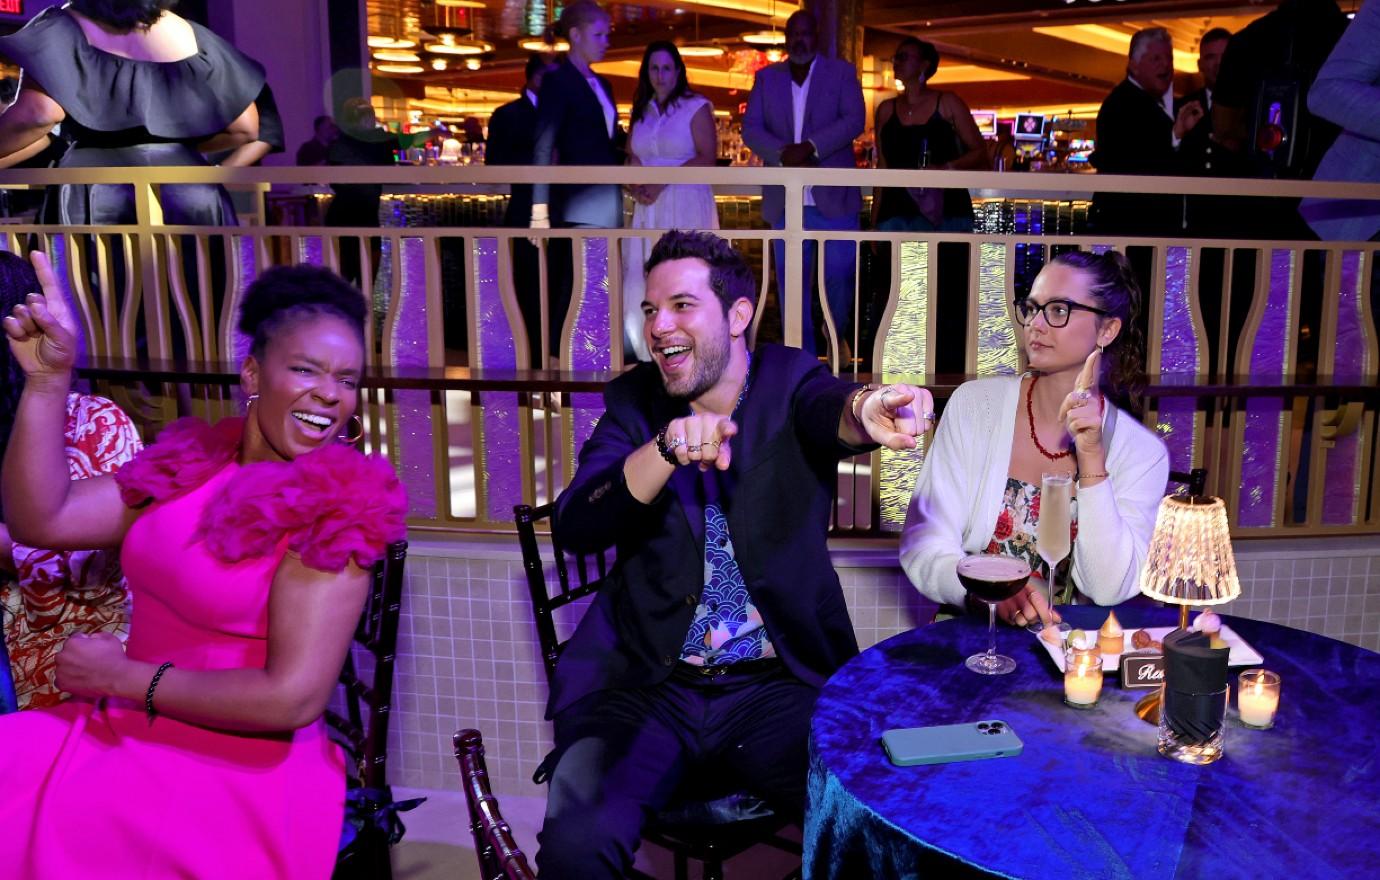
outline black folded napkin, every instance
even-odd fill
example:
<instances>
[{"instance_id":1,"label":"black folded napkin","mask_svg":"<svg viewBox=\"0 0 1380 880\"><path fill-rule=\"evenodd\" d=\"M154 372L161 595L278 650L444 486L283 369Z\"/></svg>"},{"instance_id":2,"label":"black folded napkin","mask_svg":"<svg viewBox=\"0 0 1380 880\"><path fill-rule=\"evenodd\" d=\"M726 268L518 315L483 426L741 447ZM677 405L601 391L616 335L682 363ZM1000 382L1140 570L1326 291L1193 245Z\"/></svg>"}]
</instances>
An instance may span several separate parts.
<instances>
[{"instance_id":1,"label":"black folded napkin","mask_svg":"<svg viewBox=\"0 0 1380 880\"><path fill-rule=\"evenodd\" d=\"M1209 648L1210 638L1207 634L1176 629L1162 639L1165 667L1164 700L1162 710L1166 725L1185 742L1196 745L1206 742L1221 729L1226 705L1224 690L1227 685L1229 648Z\"/></svg>"}]
</instances>

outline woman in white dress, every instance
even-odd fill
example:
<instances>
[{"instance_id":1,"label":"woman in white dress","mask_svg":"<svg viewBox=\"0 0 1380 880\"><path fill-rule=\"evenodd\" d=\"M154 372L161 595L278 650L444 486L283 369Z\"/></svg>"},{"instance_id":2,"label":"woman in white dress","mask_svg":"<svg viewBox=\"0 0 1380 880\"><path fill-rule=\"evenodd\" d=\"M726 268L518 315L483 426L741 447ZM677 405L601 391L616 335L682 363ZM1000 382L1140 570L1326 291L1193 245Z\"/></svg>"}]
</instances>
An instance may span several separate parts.
<instances>
[{"instance_id":1,"label":"woman in white dress","mask_svg":"<svg viewBox=\"0 0 1380 880\"><path fill-rule=\"evenodd\" d=\"M665 167L684 166L714 166L717 142L711 101L689 89L685 65L674 43L657 40L648 45L642 61L632 109L628 164ZM719 224L711 186L703 184L646 184L629 187L635 202L632 228L661 230L682 229L694 230L717 229ZM652 246L652 238L625 238L623 253L624 264L623 285L625 344L642 361L651 360L643 338L641 305L644 295L643 265Z\"/></svg>"}]
</instances>

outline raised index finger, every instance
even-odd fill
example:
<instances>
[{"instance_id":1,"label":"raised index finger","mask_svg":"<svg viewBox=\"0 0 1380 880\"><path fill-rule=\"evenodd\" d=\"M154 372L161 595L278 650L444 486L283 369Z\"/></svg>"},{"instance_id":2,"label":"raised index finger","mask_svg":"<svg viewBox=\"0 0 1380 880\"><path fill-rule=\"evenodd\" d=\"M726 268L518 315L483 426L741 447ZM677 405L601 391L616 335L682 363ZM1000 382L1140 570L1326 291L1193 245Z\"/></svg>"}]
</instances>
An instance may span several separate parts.
<instances>
[{"instance_id":1,"label":"raised index finger","mask_svg":"<svg viewBox=\"0 0 1380 880\"><path fill-rule=\"evenodd\" d=\"M1077 391L1088 391L1096 387L1101 354L1100 349L1094 348L1089 354L1074 386Z\"/></svg>"}]
</instances>

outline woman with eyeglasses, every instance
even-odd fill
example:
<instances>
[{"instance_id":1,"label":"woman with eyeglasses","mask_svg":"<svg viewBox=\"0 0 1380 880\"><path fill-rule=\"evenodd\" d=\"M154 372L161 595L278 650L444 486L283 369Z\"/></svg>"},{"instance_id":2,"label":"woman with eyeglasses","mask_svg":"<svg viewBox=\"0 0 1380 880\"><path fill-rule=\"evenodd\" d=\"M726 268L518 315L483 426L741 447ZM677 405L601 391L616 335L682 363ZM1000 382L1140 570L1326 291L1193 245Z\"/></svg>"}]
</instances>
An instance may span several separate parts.
<instances>
[{"instance_id":1,"label":"woman with eyeglasses","mask_svg":"<svg viewBox=\"0 0 1380 880\"><path fill-rule=\"evenodd\" d=\"M1042 474L1063 474L1073 477L1071 581L1084 599L1106 606L1134 596L1159 504L1168 480L1168 453L1162 441L1122 406L1134 406L1143 374L1144 340L1138 324L1142 295L1127 259L1115 250L1101 255L1077 251L1058 254L1038 275L1028 296L1014 304L1028 371L1022 375L985 378L963 384L950 398L924 463L907 514L900 550L900 563L915 586L930 600L962 607L966 594L955 573L959 559L976 553L1021 557L1040 570L1036 541ZM1059 622L1036 583L996 608L1001 620L1016 625Z\"/></svg>"}]
</instances>

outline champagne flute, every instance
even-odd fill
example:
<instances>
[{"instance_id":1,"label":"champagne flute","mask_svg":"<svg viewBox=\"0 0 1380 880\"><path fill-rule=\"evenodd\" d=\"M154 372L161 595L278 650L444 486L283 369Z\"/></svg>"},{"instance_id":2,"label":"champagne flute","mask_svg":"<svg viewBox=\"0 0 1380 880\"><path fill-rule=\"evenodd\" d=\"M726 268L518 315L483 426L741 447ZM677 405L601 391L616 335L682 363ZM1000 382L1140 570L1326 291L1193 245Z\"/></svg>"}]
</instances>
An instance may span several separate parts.
<instances>
[{"instance_id":1,"label":"champagne flute","mask_svg":"<svg viewBox=\"0 0 1380 880\"><path fill-rule=\"evenodd\" d=\"M1058 565L1069 555L1071 548L1071 519L1072 475L1044 473L1042 477L1040 510L1036 530L1037 553L1048 568L1046 581L1048 605L1053 609L1056 590L1056 574ZM1046 625L1037 620L1027 627L1030 632L1040 633ZM1072 627L1062 622L1057 625L1061 632L1067 632Z\"/></svg>"},{"instance_id":2,"label":"champagne flute","mask_svg":"<svg viewBox=\"0 0 1380 880\"><path fill-rule=\"evenodd\" d=\"M965 662L967 668L980 674L991 675L1008 674L1016 669L1016 663L1012 658L997 654L995 647L995 606L1020 592L1027 582L1031 571L1029 564L1023 560L1011 557L991 555L973 555L960 560L957 566L958 578L968 592L988 606L989 613L988 646L986 651L968 657Z\"/></svg>"}]
</instances>

